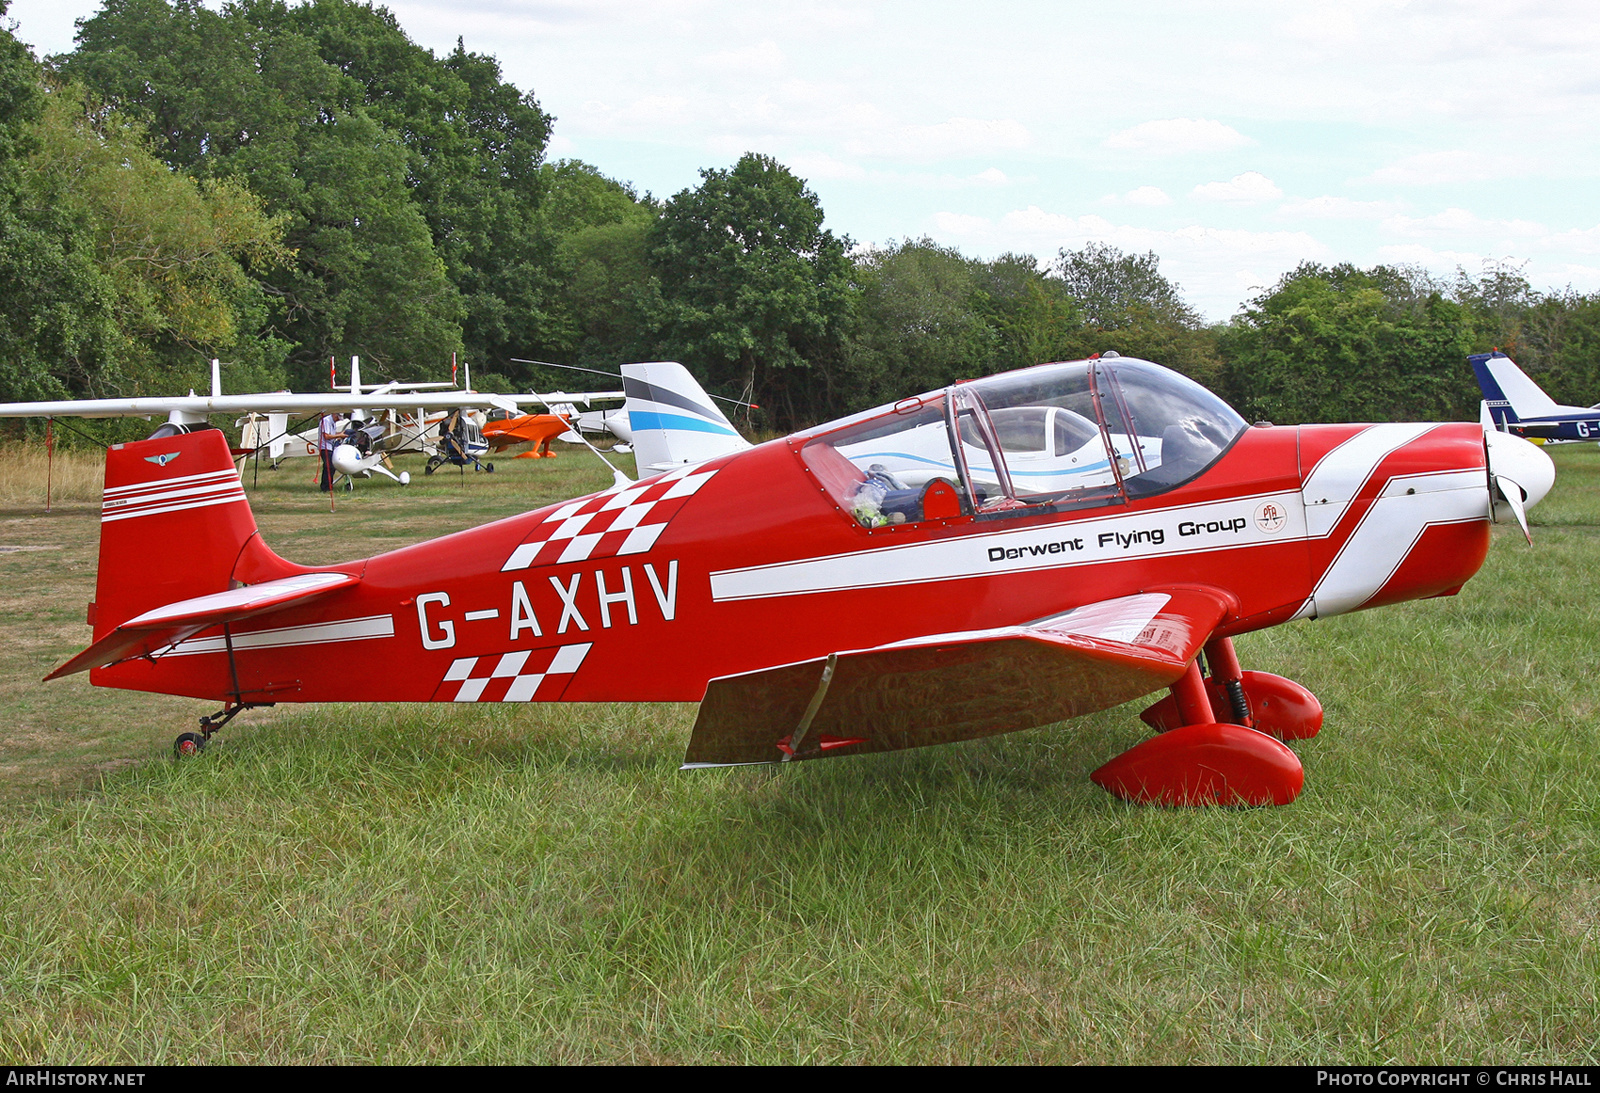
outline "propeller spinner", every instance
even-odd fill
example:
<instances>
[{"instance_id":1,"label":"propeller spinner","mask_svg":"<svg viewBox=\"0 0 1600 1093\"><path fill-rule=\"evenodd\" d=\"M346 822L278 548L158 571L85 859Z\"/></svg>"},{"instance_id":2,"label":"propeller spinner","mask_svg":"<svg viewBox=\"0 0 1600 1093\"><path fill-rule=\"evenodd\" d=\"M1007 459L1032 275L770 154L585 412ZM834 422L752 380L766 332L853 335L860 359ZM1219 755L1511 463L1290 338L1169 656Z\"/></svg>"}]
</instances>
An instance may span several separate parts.
<instances>
[{"instance_id":1,"label":"propeller spinner","mask_svg":"<svg viewBox=\"0 0 1600 1093\"><path fill-rule=\"evenodd\" d=\"M1514 517L1531 546L1532 540L1525 510L1542 500L1554 484L1555 468L1549 456L1538 446L1519 437L1486 426L1484 434L1492 519L1498 522L1508 514Z\"/></svg>"}]
</instances>

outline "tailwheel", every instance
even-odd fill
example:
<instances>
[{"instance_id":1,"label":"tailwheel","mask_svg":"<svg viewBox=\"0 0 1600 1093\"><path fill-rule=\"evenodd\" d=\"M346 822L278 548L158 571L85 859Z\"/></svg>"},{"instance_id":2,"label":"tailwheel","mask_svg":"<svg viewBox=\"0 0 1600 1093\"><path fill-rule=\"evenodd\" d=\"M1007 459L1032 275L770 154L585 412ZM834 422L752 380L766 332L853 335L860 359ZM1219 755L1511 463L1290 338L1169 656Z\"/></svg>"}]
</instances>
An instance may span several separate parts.
<instances>
[{"instance_id":1,"label":"tailwheel","mask_svg":"<svg viewBox=\"0 0 1600 1093\"><path fill-rule=\"evenodd\" d=\"M1140 743L1093 772L1090 779L1117 797L1136 803L1176 806L1244 806L1287 805L1296 799L1302 788L1305 774L1297 757L1286 745L1260 731L1230 724L1212 723L1181 726Z\"/></svg>"},{"instance_id":2,"label":"tailwheel","mask_svg":"<svg viewBox=\"0 0 1600 1093\"><path fill-rule=\"evenodd\" d=\"M174 751L178 758L188 758L199 754L206 745L206 737L198 733L187 732L178 736L174 744Z\"/></svg>"}]
</instances>

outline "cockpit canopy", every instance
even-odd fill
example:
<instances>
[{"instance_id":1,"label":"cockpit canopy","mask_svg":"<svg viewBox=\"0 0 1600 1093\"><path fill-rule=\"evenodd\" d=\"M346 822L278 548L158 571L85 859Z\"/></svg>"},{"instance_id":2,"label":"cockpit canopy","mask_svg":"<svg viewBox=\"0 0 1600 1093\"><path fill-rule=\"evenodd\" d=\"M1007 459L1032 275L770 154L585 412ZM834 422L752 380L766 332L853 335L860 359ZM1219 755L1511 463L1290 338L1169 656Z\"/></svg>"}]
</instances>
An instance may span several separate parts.
<instances>
[{"instance_id":1,"label":"cockpit canopy","mask_svg":"<svg viewBox=\"0 0 1600 1093\"><path fill-rule=\"evenodd\" d=\"M1111 357L1044 365L961 384L860 415L840 427L808 439L800 451L806 467L841 507L866 528L975 514L1034 511L1119 503L1171 489L1198 476L1220 457L1247 425L1224 401L1188 378L1142 359Z\"/></svg>"}]
</instances>

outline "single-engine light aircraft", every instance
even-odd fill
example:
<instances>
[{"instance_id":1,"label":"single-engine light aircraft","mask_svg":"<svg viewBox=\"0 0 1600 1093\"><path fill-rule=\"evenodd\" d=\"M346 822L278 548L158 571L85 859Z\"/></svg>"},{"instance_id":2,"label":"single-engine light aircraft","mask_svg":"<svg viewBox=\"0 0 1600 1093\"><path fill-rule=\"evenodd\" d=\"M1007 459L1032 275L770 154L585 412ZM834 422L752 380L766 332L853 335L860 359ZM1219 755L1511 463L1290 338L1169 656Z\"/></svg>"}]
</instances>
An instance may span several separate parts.
<instances>
[{"instance_id":1,"label":"single-engine light aircraft","mask_svg":"<svg viewBox=\"0 0 1600 1093\"><path fill-rule=\"evenodd\" d=\"M1580 407L1558 404L1542 389L1506 354L1496 350L1490 353L1470 355L1468 359L1482 390L1486 413L1496 428L1525 438L1554 441L1600 440L1600 406Z\"/></svg>"},{"instance_id":2,"label":"single-engine light aircraft","mask_svg":"<svg viewBox=\"0 0 1600 1093\"><path fill-rule=\"evenodd\" d=\"M1457 592L1485 560L1493 520L1524 515L1553 485L1553 464L1535 445L1476 424L1252 426L1197 383L1152 363L1109 355L963 382L753 447L738 446L642 480L343 566L300 566L265 545L217 431L122 443L108 452L93 643L47 678L89 669L96 685L190 696L223 704L177 746L190 752L243 708L282 702L700 701L684 766L772 763L881 752L1043 726L1167 689L1142 716L1158 733L1098 769L1093 780L1125 800L1173 804L1285 804L1301 791L1303 767L1284 741L1312 736L1323 723L1318 699L1293 681L1241 667L1232 639L1267 626Z\"/></svg>"}]
</instances>

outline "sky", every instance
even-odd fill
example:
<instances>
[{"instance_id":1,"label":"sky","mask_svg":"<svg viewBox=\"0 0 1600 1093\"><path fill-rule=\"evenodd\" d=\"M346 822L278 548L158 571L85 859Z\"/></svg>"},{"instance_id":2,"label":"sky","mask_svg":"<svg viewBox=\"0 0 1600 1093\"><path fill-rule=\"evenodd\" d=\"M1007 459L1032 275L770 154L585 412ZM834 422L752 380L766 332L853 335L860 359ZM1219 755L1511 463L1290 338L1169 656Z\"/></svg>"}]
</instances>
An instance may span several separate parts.
<instances>
[{"instance_id":1,"label":"sky","mask_svg":"<svg viewBox=\"0 0 1600 1093\"><path fill-rule=\"evenodd\" d=\"M866 248L923 236L977 258L1024 252L1047 264L1062 250L1097 242L1161 257L1161 269L1208 320L1224 320L1302 262L1415 265L1441 278L1508 264L1541 290L1600 291L1600 17L1585 0L1173 0L951 3L673 0L400 0L387 5L413 40L441 54L456 45L499 58L504 76L556 117L549 158L577 158L660 198L697 185L701 169L728 167L748 150L772 156L809 182L833 231ZM99 0L13 0L8 15L14 33L41 55L71 50L75 20L98 11Z\"/></svg>"}]
</instances>

